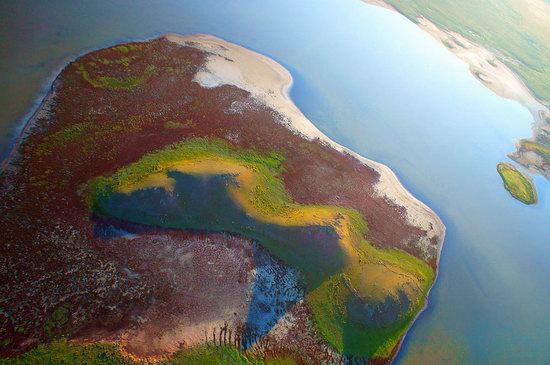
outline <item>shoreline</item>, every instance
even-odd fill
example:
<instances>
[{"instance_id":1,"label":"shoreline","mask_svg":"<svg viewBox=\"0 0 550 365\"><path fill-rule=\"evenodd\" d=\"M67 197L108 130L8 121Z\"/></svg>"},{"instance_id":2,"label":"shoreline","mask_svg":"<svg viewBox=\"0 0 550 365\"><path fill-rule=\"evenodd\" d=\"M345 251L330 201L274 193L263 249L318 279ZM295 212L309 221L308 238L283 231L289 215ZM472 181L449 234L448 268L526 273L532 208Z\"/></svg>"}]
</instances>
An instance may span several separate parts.
<instances>
[{"instance_id":1,"label":"shoreline","mask_svg":"<svg viewBox=\"0 0 550 365\"><path fill-rule=\"evenodd\" d=\"M60 70L56 77L52 81L48 90L42 98L40 102L33 103L33 110L26 114L29 116L25 123L18 127L19 132L16 137L14 137L8 147L6 155L0 163L0 176L8 169L11 162L20 156L19 149L26 137L30 134L32 129L35 125L38 118L40 118L42 113L49 113L52 107L56 93L56 88L62 71L66 66L66 65L59 69ZM23 122L26 119L22 119Z\"/></svg>"}]
</instances>

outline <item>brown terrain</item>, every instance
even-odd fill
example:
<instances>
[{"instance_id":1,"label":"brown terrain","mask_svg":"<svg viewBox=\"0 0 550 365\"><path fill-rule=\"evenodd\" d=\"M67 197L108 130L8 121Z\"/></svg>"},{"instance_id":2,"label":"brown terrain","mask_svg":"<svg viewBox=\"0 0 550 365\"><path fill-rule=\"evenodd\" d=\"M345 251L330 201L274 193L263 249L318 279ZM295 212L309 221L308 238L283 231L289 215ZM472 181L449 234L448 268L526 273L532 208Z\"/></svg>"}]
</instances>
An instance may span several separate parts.
<instances>
[{"instance_id":1,"label":"brown terrain","mask_svg":"<svg viewBox=\"0 0 550 365\"><path fill-rule=\"evenodd\" d=\"M207 89L192 80L209 56L205 51L159 38L151 41L104 49L87 54L68 64L52 85L51 91L29 123L3 169L0 179L0 228L2 232L0 256L0 353L5 356L22 352L39 343L61 335L83 339L110 339L120 342L126 352L139 357L157 357L171 353L183 345L215 340L216 332L228 324L236 328L244 323L250 292L259 263L253 257L264 255L262 265L271 265L275 271L287 273L288 269L247 239L227 234L124 227L125 234L106 234L114 225L91 215L82 189L90 179L100 175L109 175L147 153L190 137L218 137L243 147L252 147L260 151L281 150L286 157L284 181L293 198L299 203L336 205L355 208L365 216L369 226L368 238L375 246L399 248L427 261L436 270L437 256L426 258L412 243L427 235L425 231L407 222L403 208L374 192L379 173L346 153L339 152L320 140L309 141L280 122L277 112L253 98L244 90L227 85ZM300 352L303 361L317 363L335 355L318 338L311 325L307 308L297 294L295 302L289 304L284 317L265 338L277 351ZM143 79L135 85L120 88L99 84L100 77ZM68 314L65 319L55 315L60 309ZM442 237L434 237L431 244L436 247Z\"/></svg>"}]
</instances>

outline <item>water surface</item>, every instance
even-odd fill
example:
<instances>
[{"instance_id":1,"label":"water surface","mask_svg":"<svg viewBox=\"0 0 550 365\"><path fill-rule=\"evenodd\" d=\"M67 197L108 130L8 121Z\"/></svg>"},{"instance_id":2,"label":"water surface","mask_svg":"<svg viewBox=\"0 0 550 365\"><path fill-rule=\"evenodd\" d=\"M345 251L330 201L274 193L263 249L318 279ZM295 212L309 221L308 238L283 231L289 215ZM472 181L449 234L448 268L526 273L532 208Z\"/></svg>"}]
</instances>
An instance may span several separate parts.
<instances>
[{"instance_id":1,"label":"water surface","mask_svg":"<svg viewBox=\"0 0 550 365\"><path fill-rule=\"evenodd\" d=\"M291 0L181 1L99 1L90 2L34 1L0 2L0 39L3 43L0 59L0 147L4 153L20 126L19 119L29 112L64 62L87 51L127 40L148 38L165 32L188 33L211 33L273 57L290 70L295 78L292 97L309 118L330 137L366 156L389 165L413 194L431 206L443 219L447 227L447 237L441 259L440 277L431 294L428 310L420 317L407 337L396 363L540 364L550 362L550 224L549 183L541 177L536 178L540 201L537 206L529 207L511 198L503 188L495 167L513 149L513 141L530 133L531 115L517 103L499 98L470 75L466 65L457 60L447 50L400 15L353 0Z\"/></svg>"}]
</instances>

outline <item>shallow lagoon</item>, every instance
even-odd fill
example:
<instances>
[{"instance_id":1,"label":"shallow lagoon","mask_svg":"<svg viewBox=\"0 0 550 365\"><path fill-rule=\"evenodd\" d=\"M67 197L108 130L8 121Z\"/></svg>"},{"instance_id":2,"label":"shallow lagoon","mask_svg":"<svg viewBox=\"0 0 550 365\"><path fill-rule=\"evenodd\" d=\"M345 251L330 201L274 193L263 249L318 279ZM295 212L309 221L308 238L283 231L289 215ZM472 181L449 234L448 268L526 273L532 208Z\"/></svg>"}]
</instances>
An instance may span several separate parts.
<instances>
[{"instance_id":1,"label":"shallow lagoon","mask_svg":"<svg viewBox=\"0 0 550 365\"><path fill-rule=\"evenodd\" d=\"M0 145L4 152L20 124L16 121L31 109L33 100L49 87L49 83L63 63L86 51L123 41L150 37L166 32L191 33L211 33L261 52L278 60L292 72L296 81L291 95L303 112L330 137L366 156L389 165L413 194L431 206L447 224L447 237L442 255L440 277L430 296L430 305L407 336L397 363L543 363L549 361L550 295L550 184L542 178L536 178L540 202L536 207L525 206L511 198L503 188L495 167L513 148L514 139L530 136L530 114L517 104L497 97L469 74L467 67L406 19L394 13L353 0L263 1L241 0L223 3L209 0L193 3L189 1L156 1L154 8L146 1L72 3L24 1L0 4L0 38L4 45L0 59Z\"/></svg>"}]
</instances>

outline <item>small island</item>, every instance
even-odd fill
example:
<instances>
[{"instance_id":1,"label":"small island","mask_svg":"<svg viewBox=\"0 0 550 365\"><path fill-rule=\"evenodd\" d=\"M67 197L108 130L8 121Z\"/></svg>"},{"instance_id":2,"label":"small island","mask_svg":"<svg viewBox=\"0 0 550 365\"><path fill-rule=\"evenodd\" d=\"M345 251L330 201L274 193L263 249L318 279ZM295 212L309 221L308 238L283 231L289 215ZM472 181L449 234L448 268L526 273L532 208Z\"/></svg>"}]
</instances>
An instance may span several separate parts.
<instances>
[{"instance_id":1,"label":"small island","mask_svg":"<svg viewBox=\"0 0 550 365\"><path fill-rule=\"evenodd\" d=\"M520 139L516 144L516 152L509 154L509 157L532 173L538 173L550 180L550 148L539 142L526 139ZM547 120L550 126L550 119Z\"/></svg>"},{"instance_id":2,"label":"small island","mask_svg":"<svg viewBox=\"0 0 550 365\"><path fill-rule=\"evenodd\" d=\"M153 40L119 45L85 54L66 66L27 125L2 170L0 182L0 227L3 232L1 264L3 274L0 345L3 364L18 364L48 362L137 364L147 362L194 364L227 363L284 364L389 363L394 358L407 331L426 306L429 292L436 279L445 227L437 215L407 191L388 167L367 159L327 138L294 105L288 94L293 79L287 70L271 59L216 37L167 35Z\"/></svg>"},{"instance_id":3,"label":"small island","mask_svg":"<svg viewBox=\"0 0 550 365\"><path fill-rule=\"evenodd\" d=\"M535 186L531 178L509 163L502 162L497 165L497 170L503 180L504 186L514 198L528 205L537 203L537 195Z\"/></svg>"}]
</instances>

